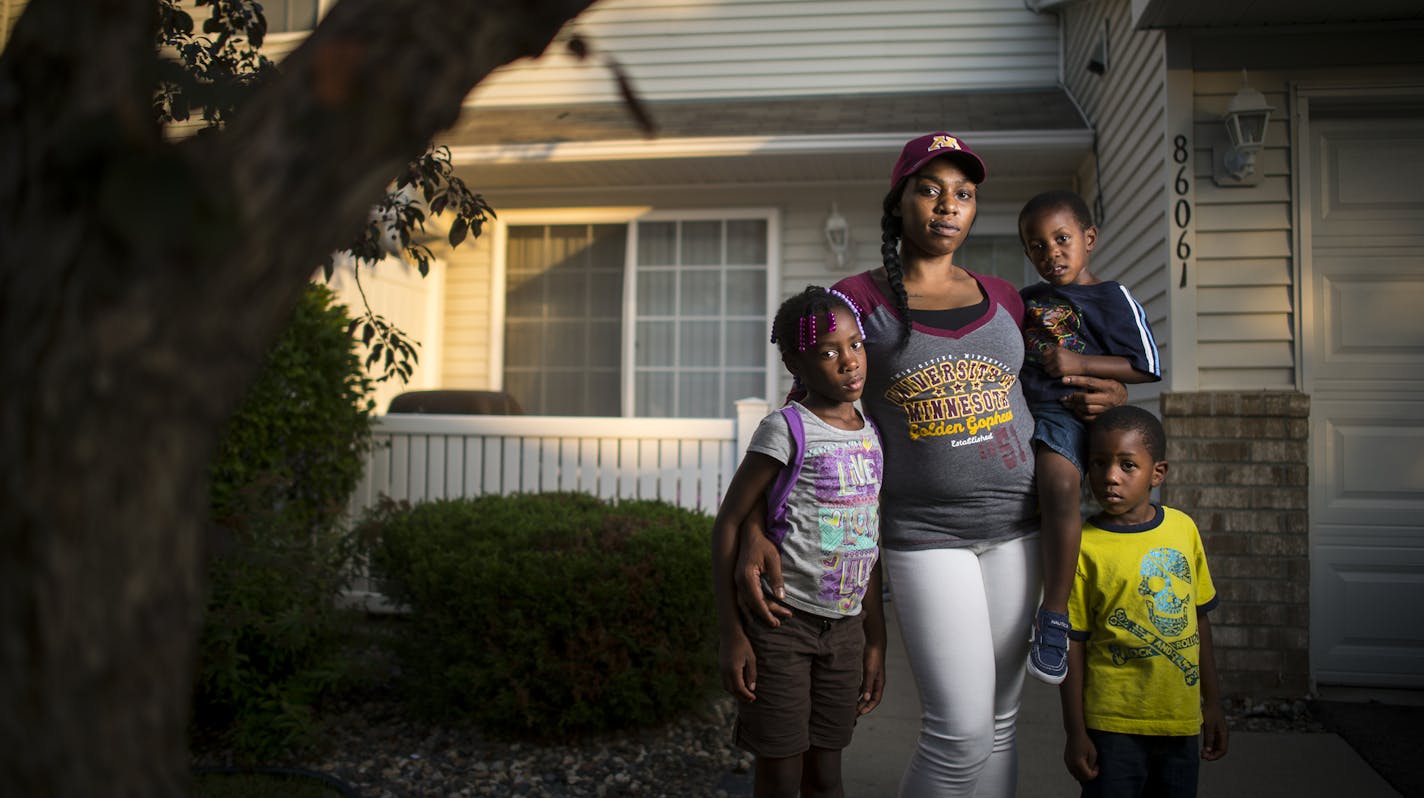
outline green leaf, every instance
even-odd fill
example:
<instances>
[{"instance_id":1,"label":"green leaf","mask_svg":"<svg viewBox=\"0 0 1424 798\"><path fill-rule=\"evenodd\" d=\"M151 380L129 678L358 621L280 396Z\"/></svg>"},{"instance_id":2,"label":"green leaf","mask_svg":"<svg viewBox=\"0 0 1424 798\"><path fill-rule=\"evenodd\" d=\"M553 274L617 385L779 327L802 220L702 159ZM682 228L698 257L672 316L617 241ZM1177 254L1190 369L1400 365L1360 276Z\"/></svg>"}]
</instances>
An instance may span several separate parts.
<instances>
[{"instance_id":1,"label":"green leaf","mask_svg":"<svg viewBox=\"0 0 1424 798\"><path fill-rule=\"evenodd\" d=\"M451 247L458 247L466 237L468 230L468 224L465 219L457 217L452 223L448 237Z\"/></svg>"}]
</instances>

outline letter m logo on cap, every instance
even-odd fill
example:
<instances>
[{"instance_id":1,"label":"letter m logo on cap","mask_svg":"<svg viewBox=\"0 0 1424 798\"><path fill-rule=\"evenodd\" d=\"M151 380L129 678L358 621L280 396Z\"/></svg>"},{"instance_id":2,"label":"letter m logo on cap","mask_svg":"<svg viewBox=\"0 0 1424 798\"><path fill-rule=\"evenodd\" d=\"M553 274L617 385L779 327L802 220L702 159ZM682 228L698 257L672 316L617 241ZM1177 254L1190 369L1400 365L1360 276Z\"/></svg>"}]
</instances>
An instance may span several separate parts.
<instances>
[{"instance_id":1,"label":"letter m logo on cap","mask_svg":"<svg viewBox=\"0 0 1424 798\"><path fill-rule=\"evenodd\" d=\"M936 135L928 149L931 152L946 148L957 150L961 150L962 148L959 142L955 137L950 136Z\"/></svg>"}]
</instances>

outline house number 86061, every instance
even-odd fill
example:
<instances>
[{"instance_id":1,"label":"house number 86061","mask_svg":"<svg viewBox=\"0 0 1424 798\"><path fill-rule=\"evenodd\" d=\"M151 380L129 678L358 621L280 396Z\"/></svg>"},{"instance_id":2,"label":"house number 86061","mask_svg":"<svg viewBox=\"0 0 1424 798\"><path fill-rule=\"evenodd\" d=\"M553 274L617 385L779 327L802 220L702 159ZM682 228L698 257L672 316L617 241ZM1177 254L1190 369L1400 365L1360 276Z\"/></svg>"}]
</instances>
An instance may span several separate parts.
<instances>
[{"instance_id":1,"label":"house number 86061","mask_svg":"<svg viewBox=\"0 0 1424 798\"><path fill-rule=\"evenodd\" d=\"M1174 183L1174 190L1177 197L1173 210L1173 220L1179 231L1175 249L1176 257L1181 260L1181 274L1179 287L1185 287L1187 283L1188 260L1191 255L1191 247L1187 240L1192 214L1191 204L1187 196L1191 187L1188 174L1189 164L1188 139L1183 135L1177 135L1173 141L1172 160L1179 166Z\"/></svg>"}]
</instances>

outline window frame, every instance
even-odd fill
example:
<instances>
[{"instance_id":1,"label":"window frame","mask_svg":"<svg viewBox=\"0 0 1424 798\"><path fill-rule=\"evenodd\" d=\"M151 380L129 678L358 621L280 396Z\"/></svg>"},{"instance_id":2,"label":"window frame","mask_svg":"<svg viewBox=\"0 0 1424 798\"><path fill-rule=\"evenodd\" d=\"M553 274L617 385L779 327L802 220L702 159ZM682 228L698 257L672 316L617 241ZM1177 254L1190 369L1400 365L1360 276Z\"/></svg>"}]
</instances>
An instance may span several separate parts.
<instances>
[{"instance_id":1,"label":"window frame","mask_svg":"<svg viewBox=\"0 0 1424 798\"><path fill-rule=\"evenodd\" d=\"M621 417L635 418L636 305L638 270L638 224L642 222L683 222L763 219L767 228L767 255L764 306L767 326L780 302L781 264L781 213L775 207L657 209L646 207L588 207L584 208L519 209L501 210L493 226L490 281L489 378L494 390L503 390L506 310L508 230L509 226L584 224L625 224L627 237L621 311L623 340L620 355L620 397ZM768 335L764 346L762 388L763 398L769 399L776 390L780 361ZM735 411L729 407L721 417L731 417Z\"/></svg>"},{"instance_id":2,"label":"window frame","mask_svg":"<svg viewBox=\"0 0 1424 798\"><path fill-rule=\"evenodd\" d=\"M311 29L283 31L270 31L271 19L268 19L269 29L266 40L278 42L288 42L305 38L311 34L315 27L320 25L322 21L339 0L316 0L317 6L317 16L315 25ZM264 2L264 14L268 10Z\"/></svg>"}]
</instances>

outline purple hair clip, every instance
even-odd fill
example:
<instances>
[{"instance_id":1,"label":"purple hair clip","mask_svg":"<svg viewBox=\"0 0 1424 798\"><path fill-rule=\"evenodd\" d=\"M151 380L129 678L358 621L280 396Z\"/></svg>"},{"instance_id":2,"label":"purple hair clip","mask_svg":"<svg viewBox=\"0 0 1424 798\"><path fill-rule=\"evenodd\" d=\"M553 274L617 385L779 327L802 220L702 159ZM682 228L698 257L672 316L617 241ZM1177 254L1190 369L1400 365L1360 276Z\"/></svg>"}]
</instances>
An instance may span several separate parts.
<instances>
[{"instance_id":1,"label":"purple hair clip","mask_svg":"<svg viewBox=\"0 0 1424 798\"><path fill-rule=\"evenodd\" d=\"M865 335L859 309L853 301L845 294L835 289L828 289L828 293L835 296L842 301L851 312L861 336ZM832 313L832 325L834 325L834 317Z\"/></svg>"},{"instance_id":2,"label":"purple hair clip","mask_svg":"<svg viewBox=\"0 0 1424 798\"><path fill-rule=\"evenodd\" d=\"M817 339L816 330L815 314L811 313L807 315L799 318L798 325L798 351L803 352L814 346Z\"/></svg>"}]
</instances>

